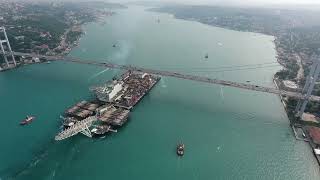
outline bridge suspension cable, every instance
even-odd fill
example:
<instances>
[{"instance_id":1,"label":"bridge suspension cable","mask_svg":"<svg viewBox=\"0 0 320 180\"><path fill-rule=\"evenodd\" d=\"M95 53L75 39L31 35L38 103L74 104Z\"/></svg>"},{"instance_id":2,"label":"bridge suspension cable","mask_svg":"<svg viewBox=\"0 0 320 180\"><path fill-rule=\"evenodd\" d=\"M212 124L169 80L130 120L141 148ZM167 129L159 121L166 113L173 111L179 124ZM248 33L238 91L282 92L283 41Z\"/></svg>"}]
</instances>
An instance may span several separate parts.
<instances>
[{"instance_id":1,"label":"bridge suspension cable","mask_svg":"<svg viewBox=\"0 0 320 180\"><path fill-rule=\"evenodd\" d=\"M171 65L167 67L162 65L158 65L156 66L162 69L179 70L181 69L186 70L220 70L227 69L242 68L257 67L261 67L261 68L267 65L272 65L272 63L275 67L275 65L280 66L278 62L268 62L264 63L252 64L232 65L228 66L208 67L184 67L178 66L180 67L175 67Z\"/></svg>"},{"instance_id":2,"label":"bridge suspension cable","mask_svg":"<svg viewBox=\"0 0 320 180\"><path fill-rule=\"evenodd\" d=\"M251 84L246 83L242 83L229 81L195 75L181 73L170 71L162 70L158 70L146 68L142 68L129 65L120 65L112 63L106 62L101 62L89 60L84 60L77 58L68 56L64 57L60 56L44 56L25 53L19 53L15 52L11 53L17 56L36 57L41 58L45 58L52 61L61 61L77 63L82 64L93 65L108 68L124 70L136 71L141 72L163 76L172 77L182 79L195 81L207 83L220 85L238 88L256 91L282 95L299 99L306 99L305 95L299 92L296 92L281 90L275 88L259 86ZM308 100L313 101L320 102L320 97L311 95L312 96L307 97Z\"/></svg>"},{"instance_id":3,"label":"bridge suspension cable","mask_svg":"<svg viewBox=\"0 0 320 180\"><path fill-rule=\"evenodd\" d=\"M251 70L264 68L279 67L279 65L270 65L266 66L253 67L241 68L235 68L231 69L219 70L214 70L214 67L211 71L210 69L196 70L191 69L189 70L186 69L187 72L205 72L210 73L225 72L239 71L244 70Z\"/></svg>"}]
</instances>

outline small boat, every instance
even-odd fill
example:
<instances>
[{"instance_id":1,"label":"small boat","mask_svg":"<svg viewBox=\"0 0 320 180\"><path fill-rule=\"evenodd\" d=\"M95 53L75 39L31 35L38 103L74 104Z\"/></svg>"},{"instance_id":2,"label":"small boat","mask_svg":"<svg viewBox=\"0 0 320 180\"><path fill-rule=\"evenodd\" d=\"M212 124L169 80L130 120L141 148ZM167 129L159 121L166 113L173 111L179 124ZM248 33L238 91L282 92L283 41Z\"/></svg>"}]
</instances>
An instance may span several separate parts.
<instances>
[{"instance_id":1,"label":"small boat","mask_svg":"<svg viewBox=\"0 0 320 180\"><path fill-rule=\"evenodd\" d=\"M179 156L183 156L184 155L184 151L185 145L181 143L182 144L178 144L177 149L177 155Z\"/></svg>"},{"instance_id":2,"label":"small boat","mask_svg":"<svg viewBox=\"0 0 320 180\"><path fill-rule=\"evenodd\" d=\"M51 64L51 61L48 61L45 63L50 64Z\"/></svg>"},{"instance_id":3,"label":"small boat","mask_svg":"<svg viewBox=\"0 0 320 180\"><path fill-rule=\"evenodd\" d=\"M206 60L208 58L208 54L206 54L205 56Z\"/></svg>"},{"instance_id":4,"label":"small boat","mask_svg":"<svg viewBox=\"0 0 320 180\"><path fill-rule=\"evenodd\" d=\"M116 45L117 44L113 44L112 48L113 46L115 49Z\"/></svg>"},{"instance_id":5,"label":"small boat","mask_svg":"<svg viewBox=\"0 0 320 180\"><path fill-rule=\"evenodd\" d=\"M26 125L32 122L35 118L36 117L31 116L27 116L25 119L20 122L20 125Z\"/></svg>"}]
</instances>

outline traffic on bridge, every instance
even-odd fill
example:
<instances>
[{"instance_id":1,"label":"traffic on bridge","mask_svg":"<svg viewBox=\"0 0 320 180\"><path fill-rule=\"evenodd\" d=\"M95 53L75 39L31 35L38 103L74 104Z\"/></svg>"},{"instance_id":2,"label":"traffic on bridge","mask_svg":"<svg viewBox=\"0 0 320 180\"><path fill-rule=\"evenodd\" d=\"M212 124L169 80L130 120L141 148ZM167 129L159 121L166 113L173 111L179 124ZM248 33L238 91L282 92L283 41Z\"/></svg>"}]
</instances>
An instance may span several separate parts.
<instances>
[{"instance_id":1,"label":"traffic on bridge","mask_svg":"<svg viewBox=\"0 0 320 180\"><path fill-rule=\"evenodd\" d=\"M99 66L108 68L135 71L162 76L172 77L182 79L195 81L213 84L232 87L244 89L261 92L276 94L290 97L298 99L308 99L311 101L320 102L320 97L312 95L307 97L301 93L276 89L277 88L265 87L246 83L242 83L204 77L195 75L191 75L168 71L159 70L137 67L129 65L122 65L106 62L101 62L90 60L83 60L78 58L67 56L48 56L33 54L16 52L12 52L14 56L20 56L38 58L42 58L51 61L63 61L76 63L83 64Z\"/></svg>"}]
</instances>

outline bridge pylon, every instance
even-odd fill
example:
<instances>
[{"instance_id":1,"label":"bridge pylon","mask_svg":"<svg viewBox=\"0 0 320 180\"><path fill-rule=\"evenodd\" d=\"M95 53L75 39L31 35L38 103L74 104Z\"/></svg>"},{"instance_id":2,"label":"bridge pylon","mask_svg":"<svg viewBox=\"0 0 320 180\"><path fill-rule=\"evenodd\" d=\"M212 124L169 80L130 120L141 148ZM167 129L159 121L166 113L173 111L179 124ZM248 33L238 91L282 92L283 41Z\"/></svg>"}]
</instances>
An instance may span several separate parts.
<instances>
[{"instance_id":1,"label":"bridge pylon","mask_svg":"<svg viewBox=\"0 0 320 180\"><path fill-rule=\"evenodd\" d=\"M12 63L15 67L17 64L13 53L11 47L5 28L6 27L0 27L0 45L1 51L3 55L3 57L8 68L9 67L10 67ZM7 50L6 52L5 47L6 45ZM11 62L8 60L11 59ZM3 33L3 38L2 36Z\"/></svg>"},{"instance_id":2,"label":"bridge pylon","mask_svg":"<svg viewBox=\"0 0 320 180\"><path fill-rule=\"evenodd\" d=\"M302 118L302 116L309 101L311 95L314 89L315 84L319 76L320 70L320 60L319 56L313 55L312 58L313 64L311 68L309 76L307 77L305 85L302 91L303 96L304 94L304 99L300 99L295 109L296 115L296 117L298 117Z\"/></svg>"}]
</instances>

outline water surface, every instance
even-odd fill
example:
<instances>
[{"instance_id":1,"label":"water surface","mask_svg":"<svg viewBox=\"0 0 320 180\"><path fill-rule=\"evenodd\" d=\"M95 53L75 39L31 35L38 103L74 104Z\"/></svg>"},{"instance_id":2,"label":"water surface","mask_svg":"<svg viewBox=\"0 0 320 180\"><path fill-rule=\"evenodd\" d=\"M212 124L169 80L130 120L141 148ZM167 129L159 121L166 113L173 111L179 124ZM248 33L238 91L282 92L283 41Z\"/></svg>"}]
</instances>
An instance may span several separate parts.
<instances>
[{"instance_id":1,"label":"water surface","mask_svg":"<svg viewBox=\"0 0 320 180\"><path fill-rule=\"evenodd\" d=\"M319 178L319 169L309 147L304 143L294 139L284 110L278 97L274 95L163 77L159 83L132 111L129 123L115 134L110 135L103 139L90 139L81 135L59 142L53 140L61 124L58 116L68 107L79 100L92 98L88 87L110 79L121 72L112 70L101 73L104 69L98 67L59 62L27 66L0 74L0 102L2 126L0 128L1 147L0 160L0 178L5 179L78 179L162 179L279 179L283 180L314 179ZM108 19L105 26L93 22L85 26L86 34L81 40L80 46L72 51L71 56L102 61L110 61L120 64L130 64L150 68L176 71L241 82L251 81L251 83L267 86L273 86L272 77L279 67L233 71L215 72L226 66L272 63L276 61L273 41L273 37L259 34L233 31L209 26L198 23L175 19L171 15L149 12L140 7L133 6ZM175 146L180 140L186 144L185 156L181 159L175 155ZM28 114L38 116L30 126L21 127L17 124ZM207 52L210 58L203 58ZM116 49L111 46L117 44Z\"/></svg>"}]
</instances>

